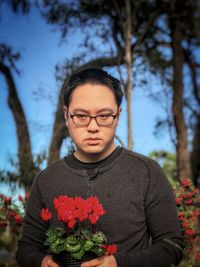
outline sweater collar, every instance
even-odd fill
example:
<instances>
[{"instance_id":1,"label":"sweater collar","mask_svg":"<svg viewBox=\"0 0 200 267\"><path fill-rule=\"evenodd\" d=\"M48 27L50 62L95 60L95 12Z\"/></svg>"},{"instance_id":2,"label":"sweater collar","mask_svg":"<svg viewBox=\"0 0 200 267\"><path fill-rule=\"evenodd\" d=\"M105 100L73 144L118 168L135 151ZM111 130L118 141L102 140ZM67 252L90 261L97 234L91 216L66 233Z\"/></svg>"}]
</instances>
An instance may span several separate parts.
<instances>
[{"instance_id":1,"label":"sweater collar","mask_svg":"<svg viewBox=\"0 0 200 267\"><path fill-rule=\"evenodd\" d=\"M115 149L112 153L105 158L99 161L90 163L86 163L79 160L73 155L73 153L63 158L65 164L67 168L81 176L86 176L90 178L93 178L97 176L97 174L102 173L107 170L111 168L116 161L118 161L122 153L123 149L123 148L119 146L115 148Z\"/></svg>"}]
</instances>

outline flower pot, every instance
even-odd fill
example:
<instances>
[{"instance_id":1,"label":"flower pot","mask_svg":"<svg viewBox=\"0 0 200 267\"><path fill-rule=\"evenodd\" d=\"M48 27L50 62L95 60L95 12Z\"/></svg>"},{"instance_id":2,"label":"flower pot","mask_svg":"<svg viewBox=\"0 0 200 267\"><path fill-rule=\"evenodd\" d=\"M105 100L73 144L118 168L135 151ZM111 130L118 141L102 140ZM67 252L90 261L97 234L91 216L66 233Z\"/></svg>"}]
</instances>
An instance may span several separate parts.
<instances>
[{"instance_id":1,"label":"flower pot","mask_svg":"<svg viewBox=\"0 0 200 267\"><path fill-rule=\"evenodd\" d=\"M93 253L89 252L85 254L84 255L81 260L78 260L74 258L67 252L63 252L59 254L54 254L53 257L54 261L60 266L58 267L80 267L81 263L91 260L97 257L97 255Z\"/></svg>"}]
</instances>

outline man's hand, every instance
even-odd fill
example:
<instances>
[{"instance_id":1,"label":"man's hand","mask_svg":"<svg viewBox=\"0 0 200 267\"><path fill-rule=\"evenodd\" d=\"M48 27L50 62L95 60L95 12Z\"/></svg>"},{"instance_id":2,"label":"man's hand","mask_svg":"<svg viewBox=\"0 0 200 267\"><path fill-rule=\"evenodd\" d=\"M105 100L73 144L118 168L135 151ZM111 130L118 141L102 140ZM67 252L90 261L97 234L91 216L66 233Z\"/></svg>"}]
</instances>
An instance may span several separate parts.
<instances>
[{"instance_id":1,"label":"man's hand","mask_svg":"<svg viewBox=\"0 0 200 267\"><path fill-rule=\"evenodd\" d=\"M117 267L117 263L114 256L112 255L108 256L104 256L88 261L81 264L81 267L98 267L96 266L101 267Z\"/></svg>"},{"instance_id":2,"label":"man's hand","mask_svg":"<svg viewBox=\"0 0 200 267\"><path fill-rule=\"evenodd\" d=\"M45 256L42 261L41 267L59 267L59 265L54 262L52 258L52 256L48 255L49 256Z\"/></svg>"}]
</instances>

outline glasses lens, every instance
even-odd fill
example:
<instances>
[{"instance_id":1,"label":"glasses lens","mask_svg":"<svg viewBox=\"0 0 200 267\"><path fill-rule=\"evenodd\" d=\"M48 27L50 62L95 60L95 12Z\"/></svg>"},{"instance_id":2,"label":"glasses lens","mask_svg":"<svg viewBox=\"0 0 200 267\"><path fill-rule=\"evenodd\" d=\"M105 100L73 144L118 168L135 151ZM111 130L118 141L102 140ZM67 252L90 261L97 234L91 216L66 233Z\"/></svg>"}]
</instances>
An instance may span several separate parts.
<instances>
[{"instance_id":1,"label":"glasses lens","mask_svg":"<svg viewBox=\"0 0 200 267\"><path fill-rule=\"evenodd\" d=\"M104 126L113 124L114 118L113 116L105 115L99 115L101 116L97 116L96 119L98 124Z\"/></svg>"},{"instance_id":2,"label":"glasses lens","mask_svg":"<svg viewBox=\"0 0 200 267\"><path fill-rule=\"evenodd\" d=\"M86 115L74 115L73 118L74 124L82 126L84 126L88 124L89 124L90 119L91 118Z\"/></svg>"}]
</instances>

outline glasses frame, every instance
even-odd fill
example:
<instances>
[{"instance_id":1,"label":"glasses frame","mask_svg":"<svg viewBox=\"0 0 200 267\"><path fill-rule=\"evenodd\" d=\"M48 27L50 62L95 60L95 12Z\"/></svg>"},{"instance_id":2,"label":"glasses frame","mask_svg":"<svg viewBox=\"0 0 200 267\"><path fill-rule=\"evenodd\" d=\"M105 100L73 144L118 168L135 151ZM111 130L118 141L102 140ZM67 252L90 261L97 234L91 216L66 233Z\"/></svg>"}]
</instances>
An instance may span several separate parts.
<instances>
[{"instance_id":1,"label":"glasses frame","mask_svg":"<svg viewBox=\"0 0 200 267\"><path fill-rule=\"evenodd\" d=\"M96 119L95 120L98 126L109 126L113 125L115 119L118 117L119 113L117 112L118 113L114 115L110 114L109 116L113 117L113 120L111 124L109 124L103 125L98 123L97 119L99 116L103 116L102 115L90 116L92 115L87 115L83 114L88 117L90 118L88 119L90 119L88 123L84 125L80 125L75 123L73 118L75 118L73 117L81 114L72 114L68 111L67 113L70 117L71 118L74 125L77 126L84 126L82 127L88 126L91 122L92 119Z\"/></svg>"}]
</instances>

